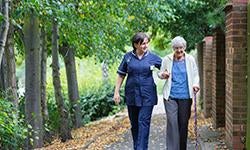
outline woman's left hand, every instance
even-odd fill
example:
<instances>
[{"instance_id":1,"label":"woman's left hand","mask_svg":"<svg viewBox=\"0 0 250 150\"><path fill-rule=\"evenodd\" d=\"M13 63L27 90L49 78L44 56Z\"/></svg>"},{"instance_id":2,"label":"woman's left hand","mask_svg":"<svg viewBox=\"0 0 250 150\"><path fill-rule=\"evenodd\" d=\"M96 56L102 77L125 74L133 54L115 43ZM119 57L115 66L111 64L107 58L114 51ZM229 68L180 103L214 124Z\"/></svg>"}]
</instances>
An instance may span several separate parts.
<instances>
[{"instance_id":1,"label":"woman's left hand","mask_svg":"<svg viewBox=\"0 0 250 150\"><path fill-rule=\"evenodd\" d=\"M193 91L195 95L199 90L199 87L197 86L193 86Z\"/></svg>"}]
</instances>

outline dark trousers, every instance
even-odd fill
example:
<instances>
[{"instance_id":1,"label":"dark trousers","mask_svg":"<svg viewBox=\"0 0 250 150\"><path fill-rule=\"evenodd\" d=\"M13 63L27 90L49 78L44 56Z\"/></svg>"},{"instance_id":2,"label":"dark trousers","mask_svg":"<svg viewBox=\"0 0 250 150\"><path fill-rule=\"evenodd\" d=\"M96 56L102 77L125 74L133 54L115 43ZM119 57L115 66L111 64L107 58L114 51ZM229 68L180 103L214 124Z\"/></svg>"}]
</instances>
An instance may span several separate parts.
<instances>
[{"instance_id":1,"label":"dark trousers","mask_svg":"<svg viewBox=\"0 0 250 150\"><path fill-rule=\"evenodd\" d=\"M177 100L178 108L179 112L178 110L178 122L179 126L180 140L180 150L186 150L187 143L188 129L188 123L190 118L191 112L191 110L192 100Z\"/></svg>"},{"instance_id":2,"label":"dark trousers","mask_svg":"<svg viewBox=\"0 0 250 150\"><path fill-rule=\"evenodd\" d=\"M186 150L187 145L188 127L188 123L191 113L191 109L192 101L191 99L185 100L174 100L168 99L170 100L164 100L165 108L167 116L167 146L169 150Z\"/></svg>"},{"instance_id":3,"label":"dark trousers","mask_svg":"<svg viewBox=\"0 0 250 150\"><path fill-rule=\"evenodd\" d=\"M151 118L153 107L154 106L144 106L140 107L134 106L127 106L128 108L128 113L131 125L131 129L133 140L134 150L147 150L148 148L148 143L150 127Z\"/></svg>"}]
</instances>

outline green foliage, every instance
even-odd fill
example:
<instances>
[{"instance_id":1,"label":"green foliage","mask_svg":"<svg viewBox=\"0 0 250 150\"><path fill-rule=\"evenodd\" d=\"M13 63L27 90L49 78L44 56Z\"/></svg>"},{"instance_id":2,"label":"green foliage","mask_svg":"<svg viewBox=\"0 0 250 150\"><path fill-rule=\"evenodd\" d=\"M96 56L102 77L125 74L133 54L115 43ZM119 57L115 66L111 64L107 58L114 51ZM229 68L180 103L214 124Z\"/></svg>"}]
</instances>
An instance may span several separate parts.
<instances>
[{"instance_id":1,"label":"green foliage","mask_svg":"<svg viewBox=\"0 0 250 150\"><path fill-rule=\"evenodd\" d=\"M0 22L2 25L2 21L4 20L4 17L2 13L0 13Z\"/></svg>"},{"instance_id":2,"label":"green foliage","mask_svg":"<svg viewBox=\"0 0 250 150\"><path fill-rule=\"evenodd\" d=\"M124 101L118 106L116 106L113 100L113 96L114 86L108 83L100 85L100 88L92 90L86 91L86 94L82 95L80 99L80 104L83 117L83 123L85 124L91 121L96 120L104 116L107 116L115 113L120 110L124 107ZM122 97L124 97L123 94Z\"/></svg>"},{"instance_id":3,"label":"green foliage","mask_svg":"<svg viewBox=\"0 0 250 150\"><path fill-rule=\"evenodd\" d=\"M166 36L164 32L162 30L158 30L156 34L150 43L150 44L152 48L150 48L154 51L153 52L162 57L163 57L172 52L171 44L171 40L170 35Z\"/></svg>"},{"instance_id":4,"label":"green foliage","mask_svg":"<svg viewBox=\"0 0 250 150\"><path fill-rule=\"evenodd\" d=\"M124 47L126 45L130 45L130 39L135 32L142 31L147 32L151 26L154 30L152 36L156 32L161 25L166 23L175 18L172 9L165 0L155 0L149 1L143 0L139 1L113 0L89 1L76 0L60 1L55 0L47 1L41 1L35 0L29 1L25 0L18 3L14 15L20 17L15 17L16 24L22 27L23 20L20 19L29 11L33 10L38 14L41 21L40 26L44 28L50 37L51 23L52 17L57 19L59 26L59 37L60 45L66 43L75 49L75 54L81 58L85 56L95 56L100 61L109 60L109 63L114 63L116 59L121 57L122 52L125 52ZM48 41L48 42L50 46L50 41Z\"/></svg>"},{"instance_id":5,"label":"green foliage","mask_svg":"<svg viewBox=\"0 0 250 150\"><path fill-rule=\"evenodd\" d=\"M78 82L79 92L82 98L86 95L92 93L92 94L97 93L97 89L101 89L102 88L103 90L107 89L106 95L114 92L109 88L113 88L117 76L116 71L118 66L117 62L109 66L109 79L105 82L111 87L103 89L103 81L101 67L101 63L94 57L90 57L83 59L76 59L76 65ZM48 108L49 118L48 122L46 122L46 127L52 134L58 132L59 122L59 116L56 103L54 96L54 89L52 81L52 71L50 66L51 62L51 58L49 56L47 65L47 104ZM60 59L60 74L62 89L63 96L66 104L66 108L69 108L69 104L67 92L67 84L66 73L63 61ZM23 87L24 81L24 61L17 69L17 75L19 79L19 85ZM25 114L25 97L21 97L19 102L19 106L20 114L23 115ZM112 106L112 109L109 115L113 112L119 111L123 107L119 106ZM98 99L99 94L96 98ZM99 118L103 116L99 116Z\"/></svg>"},{"instance_id":6,"label":"green foliage","mask_svg":"<svg viewBox=\"0 0 250 150\"><path fill-rule=\"evenodd\" d=\"M0 149L17 149L24 146L23 145L28 131L26 126L25 126L23 114L21 117L18 117L18 113L17 112L14 108L11 102L8 101L3 99L0 99Z\"/></svg>"},{"instance_id":7,"label":"green foliage","mask_svg":"<svg viewBox=\"0 0 250 150\"><path fill-rule=\"evenodd\" d=\"M81 95L86 91L87 91L90 89L96 89L100 87L102 82L103 82L102 75L101 67L101 63L100 63L93 57L88 57L88 58L80 60L77 61L77 72L78 82L80 94Z\"/></svg>"},{"instance_id":8,"label":"green foliage","mask_svg":"<svg viewBox=\"0 0 250 150\"><path fill-rule=\"evenodd\" d=\"M224 14L223 10L224 4L228 1L224 0L213 1L209 0L184 0L186 1L180 0L171 0L169 3L170 7L174 10L174 13L175 19L174 19L168 23L164 24L162 24L163 29L165 29L165 31L170 31L172 37L179 35L183 36L187 41L187 49L188 51L192 49L194 49L196 43L200 41L206 36L211 34L213 28L219 26L223 26L224 18Z\"/></svg>"},{"instance_id":9,"label":"green foliage","mask_svg":"<svg viewBox=\"0 0 250 150\"><path fill-rule=\"evenodd\" d=\"M49 92L47 98L47 103L49 118L47 122L46 121L47 126L47 130L51 131L49 132L52 133L58 133L59 129L59 120L60 118L59 113L57 107L56 101L54 96L51 92L53 91L47 91Z\"/></svg>"},{"instance_id":10,"label":"green foliage","mask_svg":"<svg viewBox=\"0 0 250 150\"><path fill-rule=\"evenodd\" d=\"M153 0L149 1L145 0L136 1L118 0L98 0L100 1L64 0L59 1L57 0L46 1L48 0L26 0L22 1L14 1L14 8L11 17L17 28L22 29L24 14L32 10L36 12L40 19L40 27L44 28L47 34L47 38L51 36L51 19L55 17L59 25L59 44L66 43L72 47L75 51L76 56L80 58L88 56L95 56L100 63L105 60L109 60L109 63L114 63L120 58L125 51L124 47L130 44L130 39L135 32L142 31L146 32L150 30L150 34L152 38L157 37L158 32L160 31L161 38L158 38L156 43L157 52L161 55L162 50L166 50L169 40L166 40L178 35L184 36L188 43L188 50L193 49L196 43L202 40L203 36L210 34L213 28L219 26L223 26L224 13L222 9L227 0L218 0L214 1L208 0ZM20 34L15 35L15 41L18 43L16 47L21 51L23 50L20 40ZM47 39L48 46L51 46L51 40Z\"/></svg>"},{"instance_id":11,"label":"green foliage","mask_svg":"<svg viewBox=\"0 0 250 150\"><path fill-rule=\"evenodd\" d=\"M76 65L79 91L80 95L80 105L82 109L82 122L85 123L100 118L104 116L110 115L122 109L124 105L115 106L112 99L113 95L114 85L116 77L117 64L109 65L109 78L107 81L103 81L102 77L101 64L97 61L95 57L89 57L85 59L76 59ZM47 74L47 104L48 108L49 118L47 125L48 130L52 133L57 133L59 126L59 116L56 103L54 96L54 88L52 82L51 69L52 68L48 67ZM64 64L60 60L60 75L63 94L64 99L66 103L66 108L69 108L69 102L67 92L67 82ZM106 108L100 112L95 109L100 107L100 108ZM48 65L50 64L51 60L48 58ZM90 97L88 101L86 97Z\"/></svg>"},{"instance_id":12,"label":"green foliage","mask_svg":"<svg viewBox=\"0 0 250 150\"><path fill-rule=\"evenodd\" d=\"M118 106L114 105L114 103L112 99L113 97L114 85L117 74L116 73L117 68L118 64L116 63L112 65L109 66L109 79L105 82L102 77L101 67L101 63L98 62L95 58L91 57L87 58L89 59L85 59L78 61L77 60L78 68L77 70L78 74L78 81L80 96L80 104L83 117L83 123L86 123L90 121L98 119L104 116L110 115L120 110L124 107L122 104Z\"/></svg>"}]
</instances>

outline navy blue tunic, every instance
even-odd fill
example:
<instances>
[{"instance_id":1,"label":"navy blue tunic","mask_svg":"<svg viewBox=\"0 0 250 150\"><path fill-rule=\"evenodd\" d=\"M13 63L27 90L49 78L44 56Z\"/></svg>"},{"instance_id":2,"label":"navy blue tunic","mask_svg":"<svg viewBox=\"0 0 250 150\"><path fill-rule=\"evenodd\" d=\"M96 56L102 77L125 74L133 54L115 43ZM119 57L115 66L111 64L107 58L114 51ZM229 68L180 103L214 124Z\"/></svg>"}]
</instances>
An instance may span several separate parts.
<instances>
[{"instance_id":1,"label":"navy blue tunic","mask_svg":"<svg viewBox=\"0 0 250 150\"><path fill-rule=\"evenodd\" d=\"M141 59L139 59L135 53L135 51L130 51L124 55L123 59L118 69L117 73L120 75L125 76L127 75L127 78L125 88L125 100L127 105L136 106L149 106L156 105L157 103L157 94L156 87L152 74L152 68L155 67L159 69L160 69L161 63L161 58L154 54L148 51L147 51Z\"/></svg>"}]
</instances>

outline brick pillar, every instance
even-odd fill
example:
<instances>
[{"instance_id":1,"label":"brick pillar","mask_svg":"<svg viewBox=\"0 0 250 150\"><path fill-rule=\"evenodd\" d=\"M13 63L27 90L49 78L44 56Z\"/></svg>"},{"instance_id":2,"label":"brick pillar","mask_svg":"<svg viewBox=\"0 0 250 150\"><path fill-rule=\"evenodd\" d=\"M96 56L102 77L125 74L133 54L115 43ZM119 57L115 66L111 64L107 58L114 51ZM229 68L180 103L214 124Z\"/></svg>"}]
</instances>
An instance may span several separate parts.
<instances>
[{"instance_id":1,"label":"brick pillar","mask_svg":"<svg viewBox=\"0 0 250 150\"><path fill-rule=\"evenodd\" d=\"M226 138L227 144L230 149L238 150L242 150L244 146L241 142L240 138L246 134L246 130L247 104L247 84L246 80L247 70L247 34L247 0L232 0L231 3L228 3L224 10L225 10L226 14L226 108L225 112L226 116L225 124L226 130Z\"/></svg>"},{"instance_id":2,"label":"brick pillar","mask_svg":"<svg viewBox=\"0 0 250 150\"><path fill-rule=\"evenodd\" d=\"M211 85L212 79L212 47L213 49L212 41L213 37L212 36L208 36L203 39L204 43L203 48L203 97L203 112L205 117L209 117L211 116L212 102L212 83Z\"/></svg>"},{"instance_id":3,"label":"brick pillar","mask_svg":"<svg viewBox=\"0 0 250 150\"><path fill-rule=\"evenodd\" d=\"M225 123L225 37L224 33L221 28L220 29L219 27L214 30L213 39L212 61L212 110L213 126L217 128L220 127L224 127Z\"/></svg>"},{"instance_id":4,"label":"brick pillar","mask_svg":"<svg viewBox=\"0 0 250 150\"><path fill-rule=\"evenodd\" d=\"M200 109L203 109L203 99L204 101L203 94L203 88L204 90L203 85L203 44L205 43L201 42L199 43L198 43L196 47L197 51L197 58L198 64L197 62L199 72L200 82L200 89L201 87L200 92L200 97L199 106L200 104L202 108Z\"/></svg>"}]
</instances>

